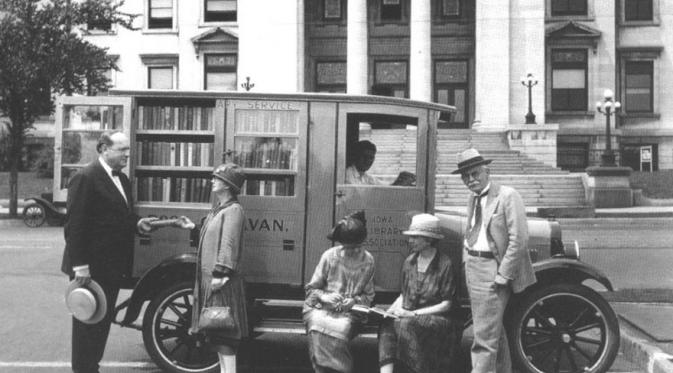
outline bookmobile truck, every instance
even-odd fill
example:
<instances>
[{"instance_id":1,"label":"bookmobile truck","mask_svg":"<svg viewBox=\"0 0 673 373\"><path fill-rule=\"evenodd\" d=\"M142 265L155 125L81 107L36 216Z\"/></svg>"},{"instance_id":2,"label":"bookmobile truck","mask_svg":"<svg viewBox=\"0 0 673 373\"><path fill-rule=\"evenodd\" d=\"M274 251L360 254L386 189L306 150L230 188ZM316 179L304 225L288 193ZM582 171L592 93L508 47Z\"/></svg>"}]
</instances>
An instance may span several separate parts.
<instances>
[{"instance_id":1,"label":"bookmobile truck","mask_svg":"<svg viewBox=\"0 0 673 373\"><path fill-rule=\"evenodd\" d=\"M324 250L334 245L325 236L334 223L347 213L362 209L366 212L369 234L364 246L376 260L376 304L389 304L399 293L401 264L410 251L402 233L414 212L435 212L435 183L438 123L454 111L453 107L398 98L333 94L268 94L244 92L113 91L109 96L59 98L56 111L54 203L65 203L69 178L80 168L97 158L95 144L102 130L121 130L132 140L129 166L125 171L132 181L138 215L168 218L185 215L199 222L213 205L209 182L213 167L224 160L237 163L245 169L246 181L239 199L246 212L243 264L254 334L277 332L302 332L300 309L304 296L303 289ZM579 260L579 247L564 247L558 222L529 219L530 252L539 282L511 300L506 321L513 361L522 372L606 372L618 351L619 329L614 311L594 288L613 289L609 280L598 270ZM217 357L199 335L188 335L195 270L195 235L182 229L164 229L136 238L134 257L125 277L131 296L116 307L115 323L141 330L145 347L156 365L169 372L208 372L217 370ZM354 144L363 138L379 144L377 159L370 171L386 185L346 185L345 172ZM460 274L463 217L439 213L445 236L440 245L451 257ZM469 302L462 277L460 282L461 325L470 326ZM416 174L415 185L395 186L390 184L401 170Z\"/></svg>"}]
</instances>

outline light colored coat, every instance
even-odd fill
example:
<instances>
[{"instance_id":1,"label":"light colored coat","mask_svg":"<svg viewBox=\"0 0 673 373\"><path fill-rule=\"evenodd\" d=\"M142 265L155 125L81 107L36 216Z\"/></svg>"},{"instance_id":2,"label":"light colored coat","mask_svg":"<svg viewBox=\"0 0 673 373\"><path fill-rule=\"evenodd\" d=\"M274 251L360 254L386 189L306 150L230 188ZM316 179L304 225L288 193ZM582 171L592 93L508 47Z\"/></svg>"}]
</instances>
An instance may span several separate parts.
<instances>
[{"instance_id":1,"label":"light colored coat","mask_svg":"<svg viewBox=\"0 0 673 373\"><path fill-rule=\"evenodd\" d=\"M237 327L231 331L210 331L205 334L233 340L239 340L248 336L248 325L244 284L244 279L239 267L243 245L242 240L244 225L244 211L240 204L235 201L231 201L214 209L207 216L201 228L197 260L196 281L194 292L194 302L192 314L192 331L198 331L198 318L211 292L212 271L217 267L227 273L229 280L225 286L212 294L215 298L211 299L215 305L229 305Z\"/></svg>"},{"instance_id":2,"label":"light colored coat","mask_svg":"<svg viewBox=\"0 0 673 373\"><path fill-rule=\"evenodd\" d=\"M528 250L528 226L524 204L521 197L517 191L511 187L503 186L491 182L485 208L482 216L482 220L486 229L486 235L489 246L495 257L498 264L498 273L509 280L513 292L518 293L536 282L536 278ZM467 222L471 221L474 210L475 195L471 193L468 202L468 211Z\"/></svg>"}]
</instances>

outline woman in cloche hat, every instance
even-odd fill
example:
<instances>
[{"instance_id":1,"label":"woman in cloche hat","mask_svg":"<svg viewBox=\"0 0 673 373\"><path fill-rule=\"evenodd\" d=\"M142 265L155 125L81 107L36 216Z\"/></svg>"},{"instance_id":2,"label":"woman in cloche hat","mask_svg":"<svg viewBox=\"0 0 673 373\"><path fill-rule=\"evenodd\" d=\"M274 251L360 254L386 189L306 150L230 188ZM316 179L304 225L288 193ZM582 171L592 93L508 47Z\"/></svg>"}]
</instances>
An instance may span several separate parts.
<instances>
[{"instance_id":1,"label":"woman in cloche hat","mask_svg":"<svg viewBox=\"0 0 673 373\"><path fill-rule=\"evenodd\" d=\"M456 287L451 261L447 255L437 250L436 245L443 237L441 232L439 218L426 213L413 216L409 229L402 233L409 237L409 243L412 253L403 263L401 293L387 311L400 317L396 319L385 318L379 330L379 363L381 373L393 373L395 363L401 368L414 372L443 372L450 371L455 341L454 326L450 315L454 302Z\"/></svg>"},{"instance_id":2,"label":"woman in cloche hat","mask_svg":"<svg viewBox=\"0 0 673 373\"><path fill-rule=\"evenodd\" d=\"M227 163L215 167L212 176L212 192L217 198L218 203L205 218L201 228L197 259L196 282L194 293L194 306L192 312L192 325L190 332L204 332L210 343L215 346L218 354L221 371L227 373L236 372L236 353L241 340L249 335L243 277L239 270L242 246L242 238L244 223L244 211L237 199L246 177L242 170L237 164ZM235 325L234 329L220 330L199 330L198 320L204 306L229 306ZM188 220L192 229L195 224L185 217L180 218Z\"/></svg>"},{"instance_id":3,"label":"woman in cloche hat","mask_svg":"<svg viewBox=\"0 0 673 373\"><path fill-rule=\"evenodd\" d=\"M353 363L349 342L357 333L357 329L364 320L362 315L354 313L351 309L356 304L369 307L374 297L374 260L372 255L360 246L367 236L364 210L345 217L339 221L327 237L341 244L324 251L310 281L306 286L306 299L303 310L303 317L308 333L308 342L310 359L315 372L353 372Z\"/></svg>"}]
</instances>

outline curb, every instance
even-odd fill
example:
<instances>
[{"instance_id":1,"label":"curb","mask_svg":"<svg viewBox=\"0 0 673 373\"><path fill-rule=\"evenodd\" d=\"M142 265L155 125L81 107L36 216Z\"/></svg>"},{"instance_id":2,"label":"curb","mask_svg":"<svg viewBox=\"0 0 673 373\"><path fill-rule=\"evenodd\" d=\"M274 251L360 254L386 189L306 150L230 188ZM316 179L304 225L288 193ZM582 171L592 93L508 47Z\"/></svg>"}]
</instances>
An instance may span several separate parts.
<instances>
[{"instance_id":1,"label":"curb","mask_svg":"<svg viewBox=\"0 0 673 373\"><path fill-rule=\"evenodd\" d=\"M25 227L25 223L24 225L22 218L12 219L6 218L2 218L1 220L0 218L0 227Z\"/></svg>"},{"instance_id":2,"label":"curb","mask_svg":"<svg viewBox=\"0 0 673 373\"><path fill-rule=\"evenodd\" d=\"M673 373L673 356L664 352L652 342L638 335L642 334L634 328L631 324L620 316L620 351L626 359L637 365L648 373Z\"/></svg>"}]
</instances>

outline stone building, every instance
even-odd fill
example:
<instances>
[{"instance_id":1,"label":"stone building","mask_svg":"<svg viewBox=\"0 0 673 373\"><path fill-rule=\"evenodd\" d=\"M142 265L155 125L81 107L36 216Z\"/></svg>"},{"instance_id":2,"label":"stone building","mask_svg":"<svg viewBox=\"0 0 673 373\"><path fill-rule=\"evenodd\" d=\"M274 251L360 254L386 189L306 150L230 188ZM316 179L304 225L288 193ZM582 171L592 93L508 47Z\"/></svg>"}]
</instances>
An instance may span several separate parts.
<instances>
[{"instance_id":1,"label":"stone building","mask_svg":"<svg viewBox=\"0 0 673 373\"><path fill-rule=\"evenodd\" d=\"M85 38L95 44L109 48L109 53L118 57L119 71L110 73L115 89L242 90L246 82L257 92L283 92L322 91L403 96L420 100L430 100L455 105L459 111L441 127L471 129L480 132L504 132L525 151L549 164L577 172L599 163L605 145L606 117L596 110L596 101L603 101L604 91L610 88L623 106L617 116L612 118L612 145L619 163L640 170L641 149L651 150L653 169L673 169L673 105L665 99L673 86L673 64L671 53L673 46L673 2L656 0L339 0L142 0L126 2L126 12L139 14L136 31L89 24ZM531 104L537 124L524 125L524 116L528 111L528 90L520 82L530 72L539 83L531 89ZM527 145L541 136L550 141L538 141L537 149Z\"/></svg>"}]
</instances>

